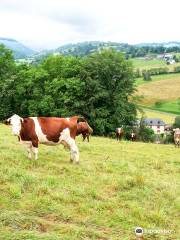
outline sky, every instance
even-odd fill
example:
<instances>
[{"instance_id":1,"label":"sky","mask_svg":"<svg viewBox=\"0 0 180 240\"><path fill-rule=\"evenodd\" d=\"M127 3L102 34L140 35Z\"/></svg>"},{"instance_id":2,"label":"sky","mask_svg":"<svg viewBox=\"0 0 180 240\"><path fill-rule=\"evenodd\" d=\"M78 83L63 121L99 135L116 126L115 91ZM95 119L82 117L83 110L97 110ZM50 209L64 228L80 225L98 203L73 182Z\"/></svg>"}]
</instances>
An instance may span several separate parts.
<instances>
[{"instance_id":1,"label":"sky","mask_svg":"<svg viewBox=\"0 0 180 240\"><path fill-rule=\"evenodd\" d=\"M15 39L28 46L36 50L49 49L53 49L65 44L87 41L107 41L122 42L131 44L149 42L157 42L180 41L180 35L179 26L180 20L179 16L180 0L92 0L0 0L0 37L6 37Z\"/></svg>"}]
</instances>

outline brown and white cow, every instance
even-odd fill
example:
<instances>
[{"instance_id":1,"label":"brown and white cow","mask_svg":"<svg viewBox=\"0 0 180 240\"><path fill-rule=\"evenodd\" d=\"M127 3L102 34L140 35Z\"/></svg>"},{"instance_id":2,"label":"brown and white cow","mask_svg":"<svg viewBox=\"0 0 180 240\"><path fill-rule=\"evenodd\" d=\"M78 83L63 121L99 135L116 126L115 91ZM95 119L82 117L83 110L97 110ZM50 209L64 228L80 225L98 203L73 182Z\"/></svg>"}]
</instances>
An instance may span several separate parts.
<instances>
[{"instance_id":1,"label":"brown and white cow","mask_svg":"<svg viewBox=\"0 0 180 240\"><path fill-rule=\"evenodd\" d=\"M137 136L135 132L131 132L130 137L131 141L136 141Z\"/></svg>"},{"instance_id":2,"label":"brown and white cow","mask_svg":"<svg viewBox=\"0 0 180 240\"><path fill-rule=\"evenodd\" d=\"M31 158L33 152L36 160L38 157L38 144L40 143L49 145L53 145L62 144L70 149L70 161L77 163L79 162L79 151L77 146L75 142L75 139L77 131L77 125L79 120L83 121L81 117L76 116L69 118L44 117L34 117L22 118L16 114L6 120L5 123L11 125L12 129L12 133L17 136L18 136L20 143L25 144L27 147L28 153L28 157Z\"/></svg>"},{"instance_id":3,"label":"brown and white cow","mask_svg":"<svg viewBox=\"0 0 180 240\"><path fill-rule=\"evenodd\" d=\"M124 132L124 131L122 127L120 128L116 128L116 137L117 141L120 140L121 140L122 136L123 138Z\"/></svg>"},{"instance_id":4,"label":"brown and white cow","mask_svg":"<svg viewBox=\"0 0 180 240\"><path fill-rule=\"evenodd\" d=\"M79 122L77 125L77 131L76 135L78 136L78 135L82 134L83 140L84 142L86 138L87 138L88 143L89 141L89 136L93 133L93 129L91 128L87 122Z\"/></svg>"},{"instance_id":5,"label":"brown and white cow","mask_svg":"<svg viewBox=\"0 0 180 240\"><path fill-rule=\"evenodd\" d=\"M180 147L180 129L178 128L174 129L173 128L174 134L174 139L175 147L178 146L176 147Z\"/></svg>"}]
</instances>

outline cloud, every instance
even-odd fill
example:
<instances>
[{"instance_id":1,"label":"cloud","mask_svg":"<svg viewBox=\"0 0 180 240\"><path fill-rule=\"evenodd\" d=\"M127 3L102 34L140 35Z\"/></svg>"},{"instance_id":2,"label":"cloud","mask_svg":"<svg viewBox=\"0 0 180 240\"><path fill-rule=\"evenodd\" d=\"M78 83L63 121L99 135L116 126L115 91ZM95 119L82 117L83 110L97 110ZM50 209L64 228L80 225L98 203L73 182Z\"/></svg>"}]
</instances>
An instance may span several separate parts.
<instances>
[{"instance_id":1,"label":"cloud","mask_svg":"<svg viewBox=\"0 0 180 240\"><path fill-rule=\"evenodd\" d=\"M179 23L179 10L180 4L178 0L169 0L165 1L161 0L106 0L104 1L92 0L33 0L29 1L19 0L0 0L0 20L1 24L0 33L0 37L11 37L21 41L32 47L39 48L54 48L66 43L83 41L88 40L98 40L124 42L134 43L141 42L180 40Z\"/></svg>"}]
</instances>

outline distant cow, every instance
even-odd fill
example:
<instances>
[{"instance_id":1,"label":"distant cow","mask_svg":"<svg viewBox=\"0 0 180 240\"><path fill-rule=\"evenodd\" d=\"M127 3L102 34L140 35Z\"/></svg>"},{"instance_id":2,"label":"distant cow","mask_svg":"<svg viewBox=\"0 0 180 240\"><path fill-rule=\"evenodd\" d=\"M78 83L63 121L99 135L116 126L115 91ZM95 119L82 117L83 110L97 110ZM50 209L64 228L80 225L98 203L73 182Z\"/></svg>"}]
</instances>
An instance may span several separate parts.
<instances>
[{"instance_id":1,"label":"distant cow","mask_svg":"<svg viewBox=\"0 0 180 240\"><path fill-rule=\"evenodd\" d=\"M79 122L77 125L77 131L76 135L78 135L82 134L83 140L84 142L87 137L87 139L88 143L89 141L89 136L93 133L93 129L91 128L87 122Z\"/></svg>"},{"instance_id":2,"label":"distant cow","mask_svg":"<svg viewBox=\"0 0 180 240\"><path fill-rule=\"evenodd\" d=\"M122 136L123 138L124 132L124 131L122 127L120 128L116 128L116 137L117 141L120 140L121 140Z\"/></svg>"},{"instance_id":3,"label":"distant cow","mask_svg":"<svg viewBox=\"0 0 180 240\"><path fill-rule=\"evenodd\" d=\"M38 157L38 144L40 143L49 145L53 145L62 144L70 149L70 161L78 163L79 161L79 151L77 146L75 142L75 139L77 131L77 125L79 120L83 121L81 117L76 116L69 118L44 117L34 117L22 118L18 115L14 115L7 119L4 123L11 125L12 129L12 133L18 137L20 142L27 146L28 153L28 157L31 158L33 152L36 160Z\"/></svg>"},{"instance_id":4,"label":"distant cow","mask_svg":"<svg viewBox=\"0 0 180 240\"><path fill-rule=\"evenodd\" d=\"M136 141L137 136L135 132L131 132L130 137L131 141Z\"/></svg>"},{"instance_id":5,"label":"distant cow","mask_svg":"<svg viewBox=\"0 0 180 240\"><path fill-rule=\"evenodd\" d=\"M180 147L180 129L178 128L174 129L173 128L174 134L174 139L175 147Z\"/></svg>"}]
</instances>

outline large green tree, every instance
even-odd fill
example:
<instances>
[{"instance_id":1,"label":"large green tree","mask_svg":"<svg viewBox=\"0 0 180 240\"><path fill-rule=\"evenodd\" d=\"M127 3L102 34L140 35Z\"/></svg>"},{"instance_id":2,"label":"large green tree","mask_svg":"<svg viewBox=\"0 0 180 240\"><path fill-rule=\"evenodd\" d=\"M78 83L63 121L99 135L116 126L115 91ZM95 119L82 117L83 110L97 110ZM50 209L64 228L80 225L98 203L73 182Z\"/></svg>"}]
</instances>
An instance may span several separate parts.
<instances>
[{"instance_id":1,"label":"large green tree","mask_svg":"<svg viewBox=\"0 0 180 240\"><path fill-rule=\"evenodd\" d=\"M0 119L2 119L6 116L8 116L11 112L13 104L13 95L15 94L13 86L14 85L15 75L15 64L12 52L4 46L5 45L0 44Z\"/></svg>"},{"instance_id":2,"label":"large green tree","mask_svg":"<svg viewBox=\"0 0 180 240\"><path fill-rule=\"evenodd\" d=\"M136 108L134 104L129 101L129 97L133 94L134 90L134 83L132 63L125 59L124 55L111 49L108 49L92 55L84 59L82 69L80 74L81 80L84 84L82 89L83 95L84 104L82 107L82 114L86 116L90 121L97 134L106 134L110 132L114 131L115 128L120 126L124 124L128 125L132 125L135 119L136 112Z\"/></svg>"}]
</instances>

